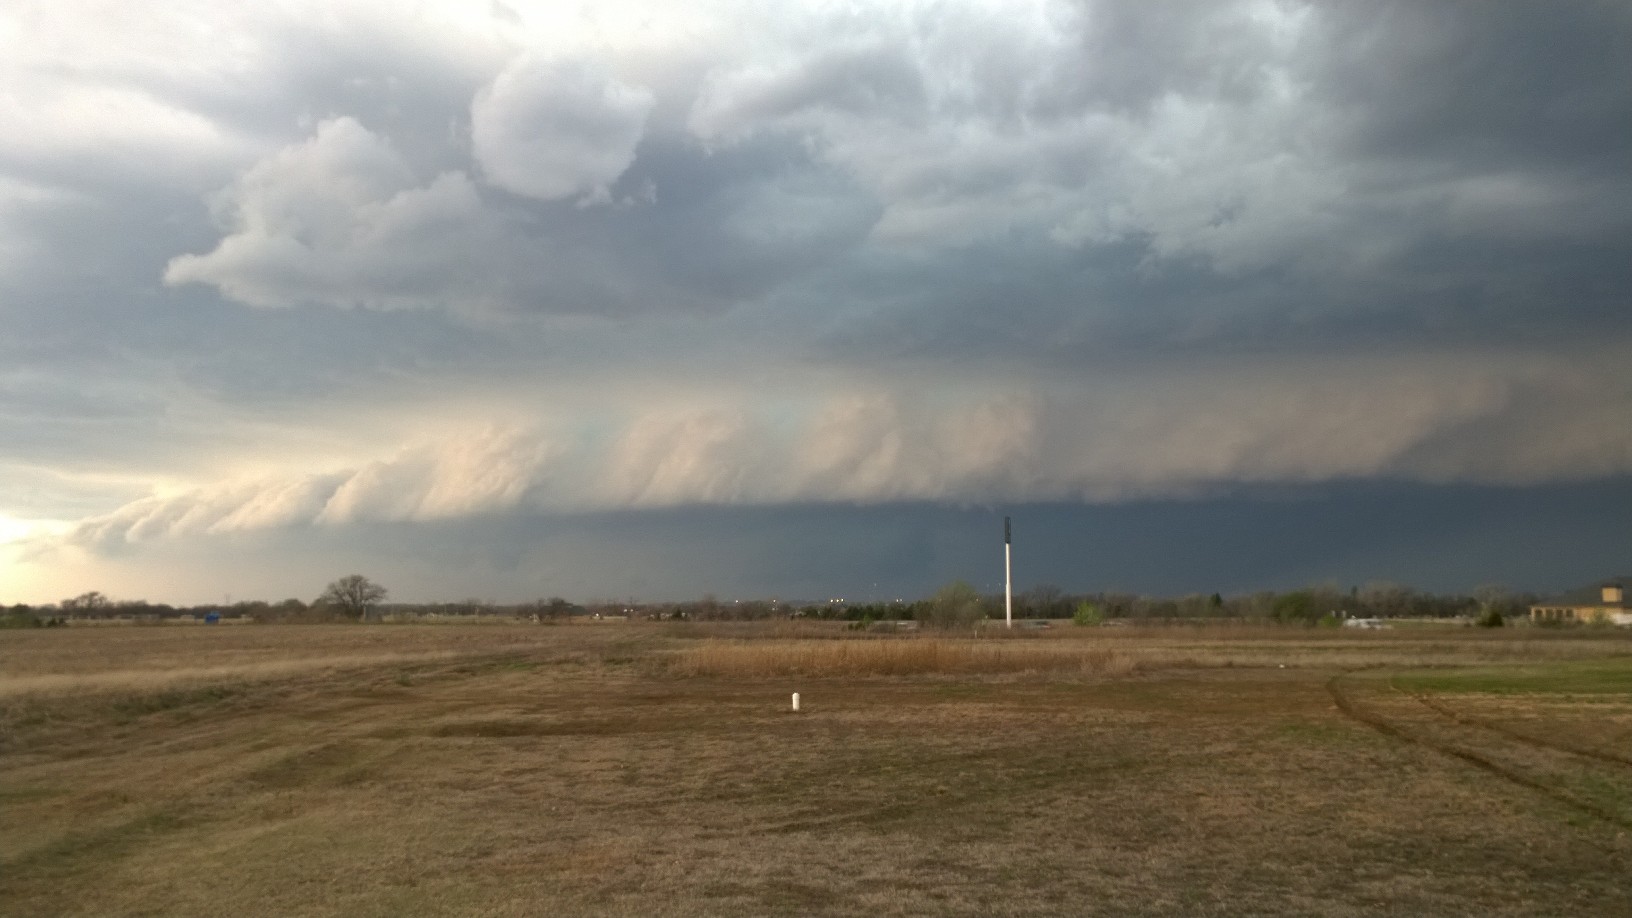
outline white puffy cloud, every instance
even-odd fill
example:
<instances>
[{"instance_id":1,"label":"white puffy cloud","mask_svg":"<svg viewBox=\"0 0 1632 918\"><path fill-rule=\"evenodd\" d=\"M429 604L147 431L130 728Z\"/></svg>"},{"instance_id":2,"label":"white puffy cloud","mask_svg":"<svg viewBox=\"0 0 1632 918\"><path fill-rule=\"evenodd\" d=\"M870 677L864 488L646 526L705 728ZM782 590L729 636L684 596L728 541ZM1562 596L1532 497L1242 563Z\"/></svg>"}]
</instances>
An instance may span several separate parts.
<instances>
[{"instance_id":1,"label":"white puffy cloud","mask_svg":"<svg viewBox=\"0 0 1632 918\"><path fill-rule=\"evenodd\" d=\"M481 287L473 283L505 237L502 227L484 212L473 184L462 172L446 172L423 184L417 181L405 159L389 143L349 117L321 123L312 138L263 159L216 199L215 208L230 233L209 254L177 256L164 270L167 284L207 283L238 301L261 306L289 306L316 302L385 308L453 304L481 295Z\"/></svg>"},{"instance_id":2,"label":"white puffy cloud","mask_svg":"<svg viewBox=\"0 0 1632 918\"><path fill-rule=\"evenodd\" d=\"M517 58L475 96L470 116L474 154L489 182L512 192L546 201L572 197L606 198L609 186L629 168L655 100L651 90L622 83L590 59L527 54Z\"/></svg>"}]
</instances>

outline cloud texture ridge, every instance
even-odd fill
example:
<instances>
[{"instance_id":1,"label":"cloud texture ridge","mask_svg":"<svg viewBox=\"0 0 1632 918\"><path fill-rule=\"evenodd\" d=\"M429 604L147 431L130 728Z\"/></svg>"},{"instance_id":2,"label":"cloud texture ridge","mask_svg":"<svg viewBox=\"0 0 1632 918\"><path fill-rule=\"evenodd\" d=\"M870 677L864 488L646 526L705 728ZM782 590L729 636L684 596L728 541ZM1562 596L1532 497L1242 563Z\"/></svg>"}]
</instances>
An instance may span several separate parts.
<instances>
[{"instance_id":1,"label":"cloud texture ridge","mask_svg":"<svg viewBox=\"0 0 1632 918\"><path fill-rule=\"evenodd\" d=\"M1593 369L1536 366L1496 372L1474 357L1465 365L1426 372L1396 358L1327 361L1256 370L1202 371L1143 379L1140 372L1047 388L943 380L933 396L873 389L811 399L787 392L767 399L709 399L710 404L626 414L605 436L572 436L571 425L467 427L449 421L442 434L352 468L204 487L139 500L75 527L71 539L93 547L156 538L297 526L426 521L509 513L561 514L703 505L927 502L971 503L1105 501L1212 494L1233 484L1393 479L1518 485L1614 474L1632 464L1632 454L1607 411L1567 390L1610 381L1622 353L1599 353ZM1531 413L1537 403L1553 406L1544 418ZM1620 379L1616 398L1632 395ZM1522 424L1525 436L1502 433Z\"/></svg>"}]
</instances>

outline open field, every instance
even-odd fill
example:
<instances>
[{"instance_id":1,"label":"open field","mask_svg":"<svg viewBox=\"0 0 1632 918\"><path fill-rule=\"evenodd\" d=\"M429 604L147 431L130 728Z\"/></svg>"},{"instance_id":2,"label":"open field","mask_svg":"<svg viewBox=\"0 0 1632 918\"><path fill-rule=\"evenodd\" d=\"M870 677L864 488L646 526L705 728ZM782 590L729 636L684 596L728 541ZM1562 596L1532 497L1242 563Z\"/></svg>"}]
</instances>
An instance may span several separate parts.
<instances>
[{"instance_id":1,"label":"open field","mask_svg":"<svg viewBox=\"0 0 1632 918\"><path fill-rule=\"evenodd\" d=\"M0 633L0 915L1025 915L1632 915L1632 636L1623 632L1439 629L1362 633L1242 628L1056 629L1014 638L875 637L816 627L612 624L596 626L308 626L62 629ZM802 692L804 712L788 711L789 692Z\"/></svg>"}]
</instances>

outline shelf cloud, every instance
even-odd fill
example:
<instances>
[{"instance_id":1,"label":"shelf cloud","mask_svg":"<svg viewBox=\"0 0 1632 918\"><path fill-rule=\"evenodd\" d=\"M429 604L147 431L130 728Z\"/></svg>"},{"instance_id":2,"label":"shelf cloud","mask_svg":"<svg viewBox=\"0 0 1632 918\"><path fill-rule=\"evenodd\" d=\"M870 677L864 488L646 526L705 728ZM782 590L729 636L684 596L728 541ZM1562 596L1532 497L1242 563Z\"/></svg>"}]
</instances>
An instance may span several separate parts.
<instances>
[{"instance_id":1,"label":"shelf cloud","mask_svg":"<svg viewBox=\"0 0 1632 918\"><path fill-rule=\"evenodd\" d=\"M1495 368L1488 355L1468 356L1462 365L1427 369L1393 357L1291 363L1271 368L1126 373L1041 387L941 379L930 397L914 388L858 389L815 397L788 391L645 411L634 405L596 414L619 419L586 435L585 419L566 412L549 425L472 427L444 419L435 433L388 456L337 470L215 485L141 499L75 526L67 540L90 548L257 529L441 520L497 514L574 514L709 505L948 503L956 505L1197 497L1243 483L1385 480L1517 485L1614 476L1632 470L1632 453L1600 399L1632 396L1620 372L1625 352L1599 352L1589 365Z\"/></svg>"}]
</instances>

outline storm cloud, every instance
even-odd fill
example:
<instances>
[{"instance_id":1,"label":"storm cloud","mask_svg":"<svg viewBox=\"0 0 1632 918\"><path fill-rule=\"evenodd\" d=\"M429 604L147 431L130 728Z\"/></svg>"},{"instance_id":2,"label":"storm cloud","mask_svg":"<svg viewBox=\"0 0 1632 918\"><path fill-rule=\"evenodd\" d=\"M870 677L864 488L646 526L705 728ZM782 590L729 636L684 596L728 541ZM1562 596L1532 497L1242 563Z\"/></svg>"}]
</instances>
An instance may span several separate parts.
<instances>
[{"instance_id":1,"label":"storm cloud","mask_svg":"<svg viewBox=\"0 0 1632 918\"><path fill-rule=\"evenodd\" d=\"M1373 483L1536 490L1632 476L1632 56L1632 13L1616 3L978 2L789 6L426 4L412 12L358 0L238 10L169 2L116 12L74 3L0 13L0 318L0 530L30 598L49 598L104 561L255 537L293 579L319 575L276 545L276 534L418 526L454 541L459 526L728 509L797 515L812 507L1205 506L1258 487L1347 488Z\"/></svg>"}]
</instances>

